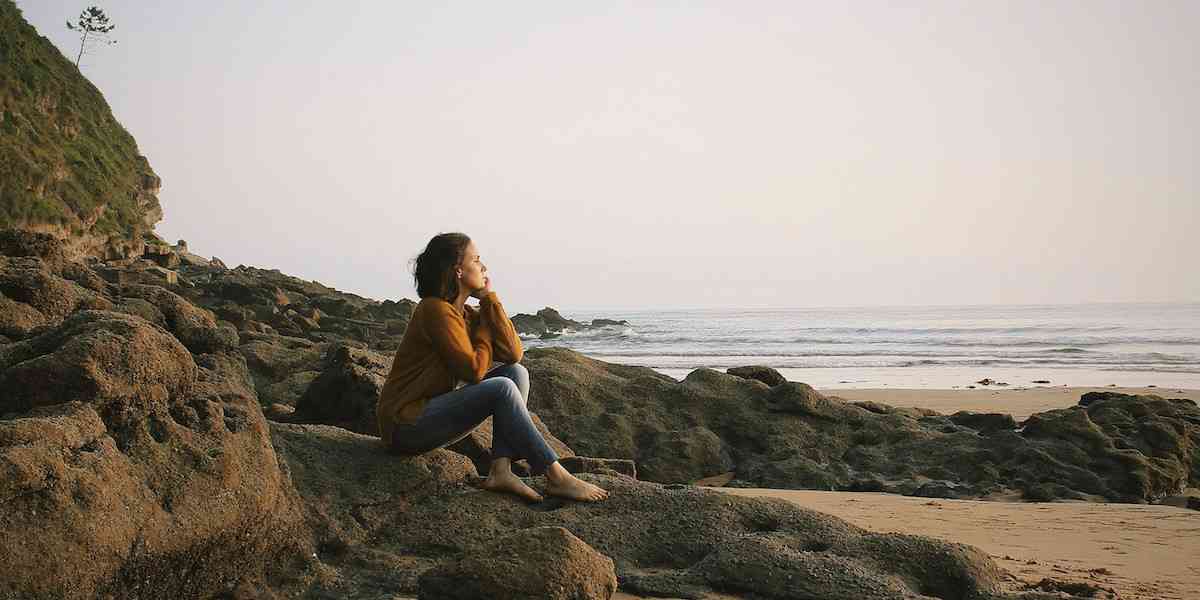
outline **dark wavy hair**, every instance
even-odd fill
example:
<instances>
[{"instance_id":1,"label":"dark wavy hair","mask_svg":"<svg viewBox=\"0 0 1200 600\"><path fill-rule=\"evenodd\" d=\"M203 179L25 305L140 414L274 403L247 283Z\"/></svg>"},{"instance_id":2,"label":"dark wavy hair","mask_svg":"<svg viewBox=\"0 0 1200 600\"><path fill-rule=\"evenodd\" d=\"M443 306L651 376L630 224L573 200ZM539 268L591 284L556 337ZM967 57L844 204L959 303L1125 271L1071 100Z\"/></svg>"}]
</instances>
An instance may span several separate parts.
<instances>
[{"instance_id":1,"label":"dark wavy hair","mask_svg":"<svg viewBox=\"0 0 1200 600\"><path fill-rule=\"evenodd\" d=\"M462 232L444 232L434 236L428 243L423 251L414 259L415 267L413 271L418 297L423 298L430 296L439 297L451 303L455 300L460 291L456 270L463 260L467 245L471 242L471 238Z\"/></svg>"}]
</instances>

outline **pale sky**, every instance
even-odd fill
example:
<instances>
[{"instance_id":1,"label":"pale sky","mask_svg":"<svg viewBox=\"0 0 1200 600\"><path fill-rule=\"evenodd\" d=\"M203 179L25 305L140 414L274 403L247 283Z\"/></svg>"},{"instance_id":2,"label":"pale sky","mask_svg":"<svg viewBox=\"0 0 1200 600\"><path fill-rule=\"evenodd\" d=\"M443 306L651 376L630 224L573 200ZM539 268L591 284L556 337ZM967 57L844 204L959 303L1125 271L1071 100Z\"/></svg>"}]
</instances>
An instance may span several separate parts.
<instances>
[{"instance_id":1,"label":"pale sky","mask_svg":"<svg viewBox=\"0 0 1200 600\"><path fill-rule=\"evenodd\" d=\"M270 268L376 299L416 298L409 262L437 232L463 231L473 238L510 315L552 305L562 311L637 308L1200 301L1200 2L853 2L356 2L151 2L124 0L97 3L110 15L118 45L99 48L81 64L163 180L161 236L227 262ZM17 0L27 19L73 60L79 39L64 26L91 2Z\"/></svg>"}]
</instances>

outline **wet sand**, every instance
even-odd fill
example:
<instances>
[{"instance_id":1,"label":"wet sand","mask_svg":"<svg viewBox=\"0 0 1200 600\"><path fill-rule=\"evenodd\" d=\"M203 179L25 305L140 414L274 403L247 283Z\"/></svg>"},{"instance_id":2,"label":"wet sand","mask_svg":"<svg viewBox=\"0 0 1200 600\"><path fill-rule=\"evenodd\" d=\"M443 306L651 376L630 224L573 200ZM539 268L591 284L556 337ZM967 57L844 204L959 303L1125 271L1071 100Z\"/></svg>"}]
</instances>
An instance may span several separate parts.
<instances>
[{"instance_id":1,"label":"wet sand","mask_svg":"<svg viewBox=\"0 0 1200 600\"><path fill-rule=\"evenodd\" d=\"M1179 388L1146 387L1134 388L1110 387L1020 387L1012 386L1004 387L980 386L975 389L839 389L817 390L828 396L834 396L849 401L873 401L894 406L929 408L947 414L962 410L977 412L994 412L1011 414L1018 421L1036 412L1076 405L1083 394L1092 391L1110 391L1131 394L1149 394L1175 398L1184 397L1200 402L1200 390Z\"/></svg>"}]
</instances>

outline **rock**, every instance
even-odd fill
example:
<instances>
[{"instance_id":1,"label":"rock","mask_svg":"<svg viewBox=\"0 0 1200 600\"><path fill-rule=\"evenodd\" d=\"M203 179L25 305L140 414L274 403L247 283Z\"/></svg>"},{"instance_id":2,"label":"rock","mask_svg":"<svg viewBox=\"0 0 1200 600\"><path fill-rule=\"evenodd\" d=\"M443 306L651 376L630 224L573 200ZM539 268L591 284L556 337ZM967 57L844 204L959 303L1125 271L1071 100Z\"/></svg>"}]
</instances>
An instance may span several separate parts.
<instances>
[{"instance_id":1,"label":"rock","mask_svg":"<svg viewBox=\"0 0 1200 600\"><path fill-rule=\"evenodd\" d=\"M594 549L562 526L542 526L516 531L468 553L461 559L443 564L423 574L419 580L420 598L434 600L473 600L478 598L511 599L541 598L549 600L608 600L618 587L612 560Z\"/></svg>"},{"instance_id":2,"label":"rock","mask_svg":"<svg viewBox=\"0 0 1200 600\"><path fill-rule=\"evenodd\" d=\"M984 433L988 433L996 431L1015 430L1018 426L1015 420L1011 415L998 413L976 413L969 411L959 411L949 416L950 421Z\"/></svg>"},{"instance_id":3,"label":"rock","mask_svg":"<svg viewBox=\"0 0 1200 600\"><path fill-rule=\"evenodd\" d=\"M0 526L0 588L17 597L93 598L110 596L171 597L209 596L251 573L277 572L308 552L298 498L269 448L265 425L240 358L210 353L194 358L172 334L140 318L116 312L84 310L71 315L59 327L0 349L0 419L0 498L6 499Z\"/></svg>"},{"instance_id":4,"label":"rock","mask_svg":"<svg viewBox=\"0 0 1200 600\"><path fill-rule=\"evenodd\" d=\"M721 438L705 427L698 426L684 429L655 432L648 435L638 463L645 479L666 483L684 483L705 477L727 472L733 468L733 462L728 449L724 447Z\"/></svg>"},{"instance_id":5,"label":"rock","mask_svg":"<svg viewBox=\"0 0 1200 600\"><path fill-rule=\"evenodd\" d=\"M948 482L959 497L976 498L1012 490L1038 497L1100 499L1124 502L1152 502L1200 481L1200 467L1187 449L1200 447L1200 411L1193 402L1148 396L1084 395L1085 406L1037 414L1019 425L1007 415L966 413L944 416L928 409L892 407L877 403L848 403L795 381L772 386L710 369L695 369L682 381L665 378L652 369L599 362L562 347L528 348L523 361L531 376L530 406L559 438L581 455L635 460L639 479L671 484L731 470L736 474L730 486L847 490L871 481L885 482L884 491L913 495L929 480ZM697 432L692 443L669 437L683 431Z\"/></svg>"},{"instance_id":6,"label":"rock","mask_svg":"<svg viewBox=\"0 0 1200 600\"><path fill-rule=\"evenodd\" d=\"M168 270L177 268L181 263L179 255L171 251L169 246L159 246L147 245L146 248L145 256L161 267Z\"/></svg>"},{"instance_id":7,"label":"rock","mask_svg":"<svg viewBox=\"0 0 1200 600\"><path fill-rule=\"evenodd\" d=\"M329 347L320 373L296 403L296 410L293 416L294 422L330 424L363 434L378 436L378 427L376 417L376 405L391 362L385 357L376 353L342 344L337 344Z\"/></svg>"},{"instance_id":8,"label":"rock","mask_svg":"<svg viewBox=\"0 0 1200 600\"><path fill-rule=\"evenodd\" d=\"M961 490L965 487L949 481L931 481L921 485L910 495L921 497L951 499L961 498L963 494Z\"/></svg>"},{"instance_id":9,"label":"rock","mask_svg":"<svg viewBox=\"0 0 1200 600\"><path fill-rule=\"evenodd\" d=\"M396 513L425 500L462 489L469 476L476 474L469 459L455 453L439 449L415 456L389 455L376 437L357 434L334 426L274 423L270 422L269 427L272 446L287 466L291 480L303 499L306 520L314 534L317 547L335 551L356 543L362 543L383 532Z\"/></svg>"},{"instance_id":10,"label":"rock","mask_svg":"<svg viewBox=\"0 0 1200 600\"><path fill-rule=\"evenodd\" d=\"M516 331L520 334L541 336L549 331L546 322L540 317L533 315L519 313L510 317Z\"/></svg>"},{"instance_id":11,"label":"rock","mask_svg":"<svg viewBox=\"0 0 1200 600\"><path fill-rule=\"evenodd\" d=\"M611 491L604 502L578 503L548 498L542 511L510 496L480 490L434 497L393 513L395 519L386 526L388 546L413 551L436 548L449 557L490 556L499 561L493 543L514 531L532 527L561 527L612 560L624 593L673 597L696 597L717 590L740 590L775 598L883 598L916 597L920 594L962 598L998 598L1003 573L987 555L975 548L916 536L871 533L829 515L807 510L783 499L743 497L689 485L663 486L623 477L583 473L579 477ZM450 572L466 575L471 569L455 569L452 562L429 574L431 580ZM544 477L529 482L536 489L544 488ZM530 578L532 572L522 567L510 570ZM889 596L871 589L892 590ZM422 576L421 597L426 592Z\"/></svg>"},{"instance_id":12,"label":"rock","mask_svg":"<svg viewBox=\"0 0 1200 600\"><path fill-rule=\"evenodd\" d=\"M113 303L101 294L65 277L66 271L73 270L76 278L86 281L91 272L80 266L69 270L60 262L51 246L37 246L22 251L49 253L52 257L50 263L39 257L25 256L18 257L0 256L0 334L19 339L29 336L38 328L56 326L68 315L79 309L112 309ZM20 241L34 243L27 239L10 234L8 244L13 247Z\"/></svg>"},{"instance_id":13,"label":"rock","mask_svg":"<svg viewBox=\"0 0 1200 600\"><path fill-rule=\"evenodd\" d=\"M289 405L276 403L270 405L264 413L267 418L274 421L287 421L295 411L294 407Z\"/></svg>"},{"instance_id":14,"label":"rock","mask_svg":"<svg viewBox=\"0 0 1200 600\"><path fill-rule=\"evenodd\" d=\"M559 463L568 471L572 473L602 473L623 475L637 479L637 474L635 464L632 460L585 457L577 456L560 457Z\"/></svg>"},{"instance_id":15,"label":"rock","mask_svg":"<svg viewBox=\"0 0 1200 600\"><path fill-rule=\"evenodd\" d=\"M787 381L778 371L772 368L764 366L744 366L730 368L725 371L729 374L745 378L758 380L769 386L773 386Z\"/></svg>"},{"instance_id":16,"label":"rock","mask_svg":"<svg viewBox=\"0 0 1200 600\"><path fill-rule=\"evenodd\" d=\"M231 351L238 347L239 339L236 329L228 325L218 325L214 316L210 311L197 307L182 297L164 288L141 284L127 284L121 286L119 291L120 297L141 299L155 306L164 317L165 325L191 352L204 353Z\"/></svg>"},{"instance_id":17,"label":"rock","mask_svg":"<svg viewBox=\"0 0 1200 600\"><path fill-rule=\"evenodd\" d=\"M995 383L995 382L996 381L989 378L985 378L983 379L976 382L976 383L987 386L987 385L991 385Z\"/></svg>"},{"instance_id":18,"label":"rock","mask_svg":"<svg viewBox=\"0 0 1200 600\"><path fill-rule=\"evenodd\" d=\"M54 236L45 233L13 229L0 229L0 255L15 257L36 257L44 263L53 267L59 267L69 261L61 241Z\"/></svg>"},{"instance_id":19,"label":"rock","mask_svg":"<svg viewBox=\"0 0 1200 600\"><path fill-rule=\"evenodd\" d=\"M596 318L589 323L585 323L565 318L556 310L549 307L545 307L534 315L519 313L510 317L517 332L522 335L539 337L541 339L552 339L567 330L578 331L608 326L629 326L628 321Z\"/></svg>"},{"instance_id":20,"label":"rock","mask_svg":"<svg viewBox=\"0 0 1200 600\"><path fill-rule=\"evenodd\" d=\"M827 398L806 384L798 382L784 382L771 388L766 397L770 410L835 420L859 420L869 412L861 407L840 400Z\"/></svg>"},{"instance_id":21,"label":"rock","mask_svg":"<svg viewBox=\"0 0 1200 600\"><path fill-rule=\"evenodd\" d=\"M585 328L584 324L574 320L565 318L556 310L550 307L546 307L536 312L536 316L540 317L545 323L547 328L554 331L560 331L568 329L577 331Z\"/></svg>"},{"instance_id":22,"label":"rock","mask_svg":"<svg viewBox=\"0 0 1200 600\"><path fill-rule=\"evenodd\" d=\"M627 320L617 320L602 318L594 318L591 322L590 327L617 326L628 326L629 324Z\"/></svg>"},{"instance_id":23,"label":"rock","mask_svg":"<svg viewBox=\"0 0 1200 600\"><path fill-rule=\"evenodd\" d=\"M1033 380L1032 383L1039 384L1048 384L1052 382L1049 380L1040 379L1042 380Z\"/></svg>"}]
</instances>

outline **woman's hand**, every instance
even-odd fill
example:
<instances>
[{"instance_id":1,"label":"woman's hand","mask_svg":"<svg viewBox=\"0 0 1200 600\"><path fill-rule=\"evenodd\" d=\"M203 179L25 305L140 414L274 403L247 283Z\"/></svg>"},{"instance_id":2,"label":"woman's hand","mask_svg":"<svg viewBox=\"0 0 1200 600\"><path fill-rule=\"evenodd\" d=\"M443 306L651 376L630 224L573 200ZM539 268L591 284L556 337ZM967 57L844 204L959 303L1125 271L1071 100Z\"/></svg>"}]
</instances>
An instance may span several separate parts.
<instances>
[{"instance_id":1,"label":"woman's hand","mask_svg":"<svg viewBox=\"0 0 1200 600\"><path fill-rule=\"evenodd\" d=\"M484 275L484 287L474 290L471 294L471 296L477 298L475 299L480 299L488 293L492 291L491 284L490 276Z\"/></svg>"}]
</instances>

